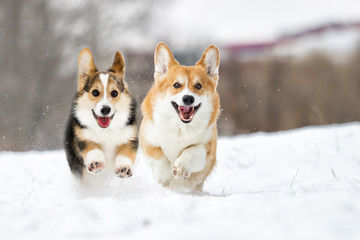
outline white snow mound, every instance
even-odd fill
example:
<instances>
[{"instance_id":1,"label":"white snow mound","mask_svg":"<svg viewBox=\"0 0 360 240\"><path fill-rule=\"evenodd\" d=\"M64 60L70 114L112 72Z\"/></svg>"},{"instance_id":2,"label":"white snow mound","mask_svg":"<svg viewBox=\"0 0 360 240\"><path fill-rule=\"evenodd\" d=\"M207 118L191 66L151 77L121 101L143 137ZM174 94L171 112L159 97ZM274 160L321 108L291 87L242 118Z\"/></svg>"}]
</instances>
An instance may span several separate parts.
<instances>
[{"instance_id":1,"label":"white snow mound","mask_svg":"<svg viewBox=\"0 0 360 240\"><path fill-rule=\"evenodd\" d=\"M0 152L0 239L7 239L208 239L360 239L360 122L347 124L313 127L275 133L261 133L231 137L220 137L218 145L218 162L214 171L206 181L203 194L199 195L176 193L163 188L154 182L151 171L139 155L133 178L124 180L115 178L110 187L86 191L80 189L71 175L63 151L27 152L22 153Z\"/></svg>"}]
</instances>

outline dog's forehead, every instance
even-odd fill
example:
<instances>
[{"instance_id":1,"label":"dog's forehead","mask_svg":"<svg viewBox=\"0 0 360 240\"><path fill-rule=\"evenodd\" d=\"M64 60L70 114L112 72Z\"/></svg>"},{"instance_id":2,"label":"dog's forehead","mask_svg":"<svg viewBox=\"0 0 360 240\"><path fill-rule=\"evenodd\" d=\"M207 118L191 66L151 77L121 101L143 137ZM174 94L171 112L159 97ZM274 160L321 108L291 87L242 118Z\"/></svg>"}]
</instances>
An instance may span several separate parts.
<instances>
[{"instance_id":1,"label":"dog's forehead","mask_svg":"<svg viewBox=\"0 0 360 240\"><path fill-rule=\"evenodd\" d=\"M188 76L185 74L179 74L177 75L176 76L176 81L180 83L181 84L185 84L188 80Z\"/></svg>"},{"instance_id":2,"label":"dog's forehead","mask_svg":"<svg viewBox=\"0 0 360 240\"><path fill-rule=\"evenodd\" d=\"M109 75L110 74L104 73L100 73L99 76L101 83L102 84L105 89L107 85L108 85Z\"/></svg>"},{"instance_id":3,"label":"dog's forehead","mask_svg":"<svg viewBox=\"0 0 360 240\"><path fill-rule=\"evenodd\" d=\"M88 91L93 87L107 88L107 87L112 81L116 82L115 78L112 77L109 73L105 72L97 72L87 77L86 83L83 90Z\"/></svg>"},{"instance_id":4,"label":"dog's forehead","mask_svg":"<svg viewBox=\"0 0 360 240\"><path fill-rule=\"evenodd\" d=\"M197 80L202 78L206 78L206 73L203 68L201 68L197 66L191 66L190 68L189 66L188 76L189 74L189 79L193 80Z\"/></svg>"},{"instance_id":5,"label":"dog's forehead","mask_svg":"<svg viewBox=\"0 0 360 240\"><path fill-rule=\"evenodd\" d=\"M175 80L182 84L184 84L188 82L189 81L194 82L198 82L199 80L203 75L203 70L195 66L181 66L178 68L174 69L173 73Z\"/></svg>"},{"instance_id":6,"label":"dog's forehead","mask_svg":"<svg viewBox=\"0 0 360 240\"><path fill-rule=\"evenodd\" d=\"M118 81L122 81L121 80L116 78L117 77L108 72L99 72L95 77L95 82L99 82L105 89L106 87L107 86L113 84L118 84Z\"/></svg>"}]
</instances>

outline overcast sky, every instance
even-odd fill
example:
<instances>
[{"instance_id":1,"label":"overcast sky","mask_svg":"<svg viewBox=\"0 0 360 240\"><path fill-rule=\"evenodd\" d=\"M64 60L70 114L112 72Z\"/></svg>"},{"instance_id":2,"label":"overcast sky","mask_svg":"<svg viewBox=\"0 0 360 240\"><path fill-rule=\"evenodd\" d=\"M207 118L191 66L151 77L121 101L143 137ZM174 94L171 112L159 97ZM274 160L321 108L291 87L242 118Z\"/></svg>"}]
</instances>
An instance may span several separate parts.
<instances>
[{"instance_id":1,"label":"overcast sky","mask_svg":"<svg viewBox=\"0 0 360 240\"><path fill-rule=\"evenodd\" d=\"M171 40L177 42L189 41L203 37L212 39L222 43L241 42L271 39L284 32L291 31L314 25L331 21L360 20L360 0L272 0L249 0L245 1L227 0L219 0L215 1L209 0L177 0L174 4L169 5L169 9L164 14L164 18L160 18L161 24L170 25L171 30L166 33L176 37Z\"/></svg>"}]
</instances>

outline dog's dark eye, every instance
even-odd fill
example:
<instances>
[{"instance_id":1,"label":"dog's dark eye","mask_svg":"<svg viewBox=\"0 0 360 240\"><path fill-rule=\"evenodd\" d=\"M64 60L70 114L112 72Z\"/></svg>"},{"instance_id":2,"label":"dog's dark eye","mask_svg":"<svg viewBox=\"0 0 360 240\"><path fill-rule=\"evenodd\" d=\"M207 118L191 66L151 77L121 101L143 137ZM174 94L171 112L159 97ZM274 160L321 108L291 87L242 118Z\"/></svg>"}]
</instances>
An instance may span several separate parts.
<instances>
[{"instance_id":1,"label":"dog's dark eye","mask_svg":"<svg viewBox=\"0 0 360 240\"><path fill-rule=\"evenodd\" d=\"M181 84L177 83L176 82L173 86L175 87L173 88L180 88L181 86Z\"/></svg>"},{"instance_id":2,"label":"dog's dark eye","mask_svg":"<svg viewBox=\"0 0 360 240\"><path fill-rule=\"evenodd\" d=\"M99 96L100 94L100 92L96 89L95 89L92 91L92 95L95 97Z\"/></svg>"},{"instance_id":3,"label":"dog's dark eye","mask_svg":"<svg viewBox=\"0 0 360 240\"><path fill-rule=\"evenodd\" d=\"M195 86L196 89L201 89L202 87L203 86L199 83L198 82Z\"/></svg>"},{"instance_id":4,"label":"dog's dark eye","mask_svg":"<svg viewBox=\"0 0 360 240\"><path fill-rule=\"evenodd\" d=\"M112 91L111 92L111 96L113 97L117 97L118 95L118 91L114 90Z\"/></svg>"}]
</instances>

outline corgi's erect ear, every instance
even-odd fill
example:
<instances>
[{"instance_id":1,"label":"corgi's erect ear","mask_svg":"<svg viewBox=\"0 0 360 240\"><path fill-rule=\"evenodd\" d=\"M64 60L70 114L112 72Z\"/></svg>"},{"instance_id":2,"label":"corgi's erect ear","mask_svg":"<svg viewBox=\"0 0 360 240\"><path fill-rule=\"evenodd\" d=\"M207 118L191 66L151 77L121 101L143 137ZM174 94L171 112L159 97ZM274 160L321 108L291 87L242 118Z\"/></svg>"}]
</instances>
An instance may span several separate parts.
<instances>
[{"instance_id":1,"label":"corgi's erect ear","mask_svg":"<svg viewBox=\"0 0 360 240\"><path fill-rule=\"evenodd\" d=\"M78 57L78 91L82 90L86 83L87 77L88 76L91 74L96 72L98 70L97 69L94 63L94 59L92 54L90 50L87 48L85 48L81 50Z\"/></svg>"},{"instance_id":2,"label":"corgi's erect ear","mask_svg":"<svg viewBox=\"0 0 360 240\"><path fill-rule=\"evenodd\" d=\"M218 47L214 45L210 45L205 51L203 55L200 60L195 64L204 67L207 73L210 77L218 76L220 60L220 55Z\"/></svg>"},{"instance_id":3,"label":"corgi's erect ear","mask_svg":"<svg viewBox=\"0 0 360 240\"><path fill-rule=\"evenodd\" d=\"M78 57L78 62L79 74L83 74L88 75L97 71L96 67L94 63L94 59L90 49L86 48L85 48L81 50Z\"/></svg>"},{"instance_id":4,"label":"corgi's erect ear","mask_svg":"<svg viewBox=\"0 0 360 240\"><path fill-rule=\"evenodd\" d=\"M154 55L155 73L155 78L160 77L167 73L170 67L178 64L169 48L165 43L161 42L156 47Z\"/></svg>"},{"instance_id":5,"label":"corgi's erect ear","mask_svg":"<svg viewBox=\"0 0 360 240\"><path fill-rule=\"evenodd\" d=\"M123 55L122 56L121 52L117 51L114 57L113 63L111 67L108 71L117 74L124 74L125 72L125 61Z\"/></svg>"}]
</instances>

